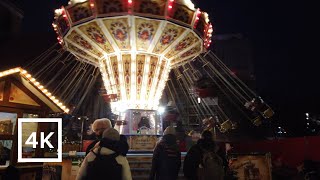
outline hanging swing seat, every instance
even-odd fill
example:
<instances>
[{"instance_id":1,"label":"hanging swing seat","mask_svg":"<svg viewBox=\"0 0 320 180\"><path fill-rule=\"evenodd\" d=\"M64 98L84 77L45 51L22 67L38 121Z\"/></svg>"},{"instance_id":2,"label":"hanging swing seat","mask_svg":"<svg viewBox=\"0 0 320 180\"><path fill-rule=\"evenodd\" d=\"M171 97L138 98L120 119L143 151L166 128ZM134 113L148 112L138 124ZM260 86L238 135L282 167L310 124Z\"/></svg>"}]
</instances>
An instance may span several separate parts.
<instances>
[{"instance_id":1,"label":"hanging swing seat","mask_svg":"<svg viewBox=\"0 0 320 180\"><path fill-rule=\"evenodd\" d=\"M230 130L231 129L232 129L233 124L232 123L229 119L220 124L220 130L223 134L224 133Z\"/></svg>"},{"instance_id":2,"label":"hanging swing seat","mask_svg":"<svg viewBox=\"0 0 320 180\"><path fill-rule=\"evenodd\" d=\"M257 117L251 120L254 125L256 126L260 126L262 123L261 117L259 116L257 116Z\"/></svg>"},{"instance_id":3,"label":"hanging swing seat","mask_svg":"<svg viewBox=\"0 0 320 180\"><path fill-rule=\"evenodd\" d=\"M273 116L274 115L274 111L268 106L268 108L262 112L263 117L267 119Z\"/></svg>"}]
</instances>

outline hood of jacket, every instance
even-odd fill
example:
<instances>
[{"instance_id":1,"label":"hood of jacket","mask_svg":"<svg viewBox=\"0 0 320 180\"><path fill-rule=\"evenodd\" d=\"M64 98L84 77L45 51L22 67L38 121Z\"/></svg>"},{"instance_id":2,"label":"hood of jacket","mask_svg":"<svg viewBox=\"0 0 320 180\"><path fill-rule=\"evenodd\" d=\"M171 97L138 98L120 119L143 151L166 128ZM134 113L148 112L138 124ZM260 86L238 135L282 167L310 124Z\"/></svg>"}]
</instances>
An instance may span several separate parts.
<instances>
[{"instance_id":1,"label":"hood of jacket","mask_svg":"<svg viewBox=\"0 0 320 180\"><path fill-rule=\"evenodd\" d=\"M198 145L202 148L209 151L216 151L216 146L214 141L210 140L203 139L199 139L197 142L197 146Z\"/></svg>"}]
</instances>

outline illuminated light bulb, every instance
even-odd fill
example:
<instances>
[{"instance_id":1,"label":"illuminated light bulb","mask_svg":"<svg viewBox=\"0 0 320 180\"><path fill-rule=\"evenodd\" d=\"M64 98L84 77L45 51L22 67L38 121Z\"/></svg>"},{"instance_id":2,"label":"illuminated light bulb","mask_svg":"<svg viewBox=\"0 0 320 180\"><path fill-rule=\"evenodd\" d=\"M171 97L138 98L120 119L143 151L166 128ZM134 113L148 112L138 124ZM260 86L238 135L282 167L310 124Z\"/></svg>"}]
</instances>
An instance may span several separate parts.
<instances>
[{"instance_id":1,"label":"illuminated light bulb","mask_svg":"<svg viewBox=\"0 0 320 180\"><path fill-rule=\"evenodd\" d=\"M172 5L169 5L168 8L171 9L172 9Z\"/></svg>"},{"instance_id":2,"label":"illuminated light bulb","mask_svg":"<svg viewBox=\"0 0 320 180\"><path fill-rule=\"evenodd\" d=\"M1 77L5 74L2 73L0 73L0 77Z\"/></svg>"},{"instance_id":3,"label":"illuminated light bulb","mask_svg":"<svg viewBox=\"0 0 320 180\"><path fill-rule=\"evenodd\" d=\"M54 103L58 104L59 102L60 101L56 99L55 98Z\"/></svg>"},{"instance_id":4,"label":"illuminated light bulb","mask_svg":"<svg viewBox=\"0 0 320 180\"><path fill-rule=\"evenodd\" d=\"M55 96L51 96L50 99L55 100Z\"/></svg>"},{"instance_id":5,"label":"illuminated light bulb","mask_svg":"<svg viewBox=\"0 0 320 180\"><path fill-rule=\"evenodd\" d=\"M37 88L39 88L41 90L45 87L41 85Z\"/></svg>"},{"instance_id":6,"label":"illuminated light bulb","mask_svg":"<svg viewBox=\"0 0 320 180\"><path fill-rule=\"evenodd\" d=\"M30 81L32 82L36 81L35 78L31 78Z\"/></svg>"},{"instance_id":7,"label":"illuminated light bulb","mask_svg":"<svg viewBox=\"0 0 320 180\"><path fill-rule=\"evenodd\" d=\"M71 110L68 109L66 109L65 112L67 113Z\"/></svg>"},{"instance_id":8,"label":"illuminated light bulb","mask_svg":"<svg viewBox=\"0 0 320 180\"><path fill-rule=\"evenodd\" d=\"M66 18L67 17L64 13L63 17Z\"/></svg>"},{"instance_id":9,"label":"illuminated light bulb","mask_svg":"<svg viewBox=\"0 0 320 180\"><path fill-rule=\"evenodd\" d=\"M14 71L15 70L11 69L9 71L10 75L12 73L14 73Z\"/></svg>"},{"instance_id":10,"label":"illuminated light bulb","mask_svg":"<svg viewBox=\"0 0 320 180\"><path fill-rule=\"evenodd\" d=\"M23 74L27 74L27 72L28 71L24 70L20 72Z\"/></svg>"},{"instance_id":11,"label":"illuminated light bulb","mask_svg":"<svg viewBox=\"0 0 320 180\"><path fill-rule=\"evenodd\" d=\"M199 19L199 17L196 17L197 22Z\"/></svg>"},{"instance_id":12,"label":"illuminated light bulb","mask_svg":"<svg viewBox=\"0 0 320 180\"><path fill-rule=\"evenodd\" d=\"M37 86L39 86L41 84L38 82L33 83Z\"/></svg>"},{"instance_id":13,"label":"illuminated light bulb","mask_svg":"<svg viewBox=\"0 0 320 180\"><path fill-rule=\"evenodd\" d=\"M66 109L66 106L63 106L60 108L65 109Z\"/></svg>"},{"instance_id":14,"label":"illuminated light bulb","mask_svg":"<svg viewBox=\"0 0 320 180\"><path fill-rule=\"evenodd\" d=\"M42 89L44 90L41 92L46 93L49 91L47 89Z\"/></svg>"},{"instance_id":15,"label":"illuminated light bulb","mask_svg":"<svg viewBox=\"0 0 320 180\"><path fill-rule=\"evenodd\" d=\"M94 5L92 2L90 5L93 9Z\"/></svg>"},{"instance_id":16,"label":"illuminated light bulb","mask_svg":"<svg viewBox=\"0 0 320 180\"><path fill-rule=\"evenodd\" d=\"M131 4L132 4L132 0L128 0L128 3Z\"/></svg>"},{"instance_id":17,"label":"illuminated light bulb","mask_svg":"<svg viewBox=\"0 0 320 180\"><path fill-rule=\"evenodd\" d=\"M174 0L170 0L170 2L174 2Z\"/></svg>"},{"instance_id":18,"label":"illuminated light bulb","mask_svg":"<svg viewBox=\"0 0 320 180\"><path fill-rule=\"evenodd\" d=\"M45 94L50 98L51 97L51 93L48 92L48 93Z\"/></svg>"}]
</instances>

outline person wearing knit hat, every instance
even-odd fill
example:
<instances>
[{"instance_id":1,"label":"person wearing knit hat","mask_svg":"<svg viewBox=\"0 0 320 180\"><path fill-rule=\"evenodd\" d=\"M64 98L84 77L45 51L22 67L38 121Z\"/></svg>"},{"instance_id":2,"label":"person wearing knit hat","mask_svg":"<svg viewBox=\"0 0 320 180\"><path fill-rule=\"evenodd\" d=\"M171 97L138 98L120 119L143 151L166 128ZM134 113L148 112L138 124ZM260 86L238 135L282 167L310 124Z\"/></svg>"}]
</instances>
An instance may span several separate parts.
<instances>
[{"instance_id":1,"label":"person wearing knit hat","mask_svg":"<svg viewBox=\"0 0 320 180\"><path fill-rule=\"evenodd\" d=\"M173 126L169 126L165 129L164 134L162 138L157 144L153 152L152 165L150 173L149 179L164 180L176 180L178 177L179 170L181 165L181 153L177 144L175 135L176 133L175 129Z\"/></svg>"},{"instance_id":2,"label":"person wearing knit hat","mask_svg":"<svg viewBox=\"0 0 320 180\"><path fill-rule=\"evenodd\" d=\"M166 135L170 134L175 135L176 135L176 131L174 127L172 126L168 126L165 130L163 134Z\"/></svg>"},{"instance_id":3,"label":"person wearing knit hat","mask_svg":"<svg viewBox=\"0 0 320 180\"><path fill-rule=\"evenodd\" d=\"M93 149L97 142L98 143L102 138L102 134L104 131L105 130L112 127L111 122L109 119L105 118L100 118L102 119L97 119L93 122L92 126L92 130L96 136L97 139L93 141L93 142L89 144L86 150L86 154L88 154L89 153L91 149Z\"/></svg>"},{"instance_id":4,"label":"person wearing knit hat","mask_svg":"<svg viewBox=\"0 0 320 180\"><path fill-rule=\"evenodd\" d=\"M105 130L102 135L102 138L104 138L114 141L118 141L120 140L120 136L119 132L115 129L114 128L110 128L106 130Z\"/></svg>"},{"instance_id":5,"label":"person wearing knit hat","mask_svg":"<svg viewBox=\"0 0 320 180\"><path fill-rule=\"evenodd\" d=\"M115 157L116 163L118 164L112 165L111 164L112 169L113 167L121 165L121 179L124 180L132 180L132 178L129 164L127 158L120 153L117 144L120 140L120 135L118 131L116 129L112 128L107 128L102 134L102 140L104 140L104 146L101 146L101 142L97 143L96 147L88 153L83 162L78 173L76 180L93 179L101 179L106 178L97 174L100 173L108 172L107 177L111 178L111 180L112 174L109 173L117 173L117 171L108 169L103 170L104 166L98 167L92 165L95 163L92 163L96 158L98 155L100 160L101 156L107 156L105 157L111 156ZM110 167L111 160L110 162L110 158L107 158L102 161L108 161L106 162ZM97 173L97 169L102 170ZM87 168L91 166L91 169ZM99 176L99 178L96 177Z\"/></svg>"}]
</instances>

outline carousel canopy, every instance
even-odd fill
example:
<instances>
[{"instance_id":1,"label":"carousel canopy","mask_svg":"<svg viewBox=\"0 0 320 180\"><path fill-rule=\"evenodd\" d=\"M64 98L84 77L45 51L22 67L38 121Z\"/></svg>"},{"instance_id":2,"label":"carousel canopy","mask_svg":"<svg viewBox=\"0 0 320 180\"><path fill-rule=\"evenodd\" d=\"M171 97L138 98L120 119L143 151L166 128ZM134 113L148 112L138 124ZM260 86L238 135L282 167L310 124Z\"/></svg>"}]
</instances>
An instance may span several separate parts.
<instances>
[{"instance_id":1,"label":"carousel canopy","mask_svg":"<svg viewBox=\"0 0 320 180\"><path fill-rule=\"evenodd\" d=\"M171 69L185 63L206 50L209 46L211 42L212 26L209 22L208 14L199 10L201 9L195 9L193 3L189 0L89 0L71 0L69 5L55 11L55 19L53 26L57 33L59 42L67 50L76 56L80 60L94 65L100 68L106 90L110 94L116 95L111 104L114 111L119 111L125 109L157 109L159 104L160 99Z\"/></svg>"}]
</instances>

